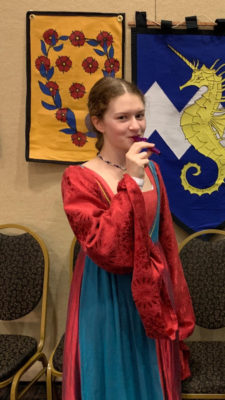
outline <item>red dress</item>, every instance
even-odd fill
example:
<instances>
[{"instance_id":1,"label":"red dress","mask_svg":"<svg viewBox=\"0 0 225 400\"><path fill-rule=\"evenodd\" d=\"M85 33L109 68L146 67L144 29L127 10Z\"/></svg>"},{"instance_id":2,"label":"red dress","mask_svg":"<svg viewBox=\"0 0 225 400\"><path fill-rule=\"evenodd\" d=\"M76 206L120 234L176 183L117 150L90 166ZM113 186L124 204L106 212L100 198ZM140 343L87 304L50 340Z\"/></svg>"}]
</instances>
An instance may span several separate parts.
<instances>
[{"instance_id":1,"label":"red dress","mask_svg":"<svg viewBox=\"0 0 225 400\"><path fill-rule=\"evenodd\" d=\"M194 328L194 316L190 297L179 258L177 245L167 199L166 192L158 166L154 162L159 182L160 192L160 209L159 242L154 244L149 236L144 197L138 186L130 176L125 174L118 186L118 193L113 196L107 185L99 175L88 169L79 166L67 168L63 176L62 187L65 210L72 228L83 249L80 259L86 254L100 267L111 273L122 274L132 273L131 287L133 299L143 324L147 336L157 340L158 356L168 399L172 399L174 380L179 378L173 376L173 368L170 368L174 361L173 343L179 339L181 347L180 355L181 357L182 377L187 377L189 373L187 358L183 357L185 349L182 340L191 334ZM79 358L79 351L77 343L73 336L73 340L66 339L64 354L64 363L68 354L74 351L74 364L69 367L75 370L75 360ZM72 334L71 314L76 296L72 286L68 311L67 334L68 339ZM82 278L78 276L74 281L78 282ZM74 379L74 374L70 370L71 379Z\"/></svg>"}]
</instances>

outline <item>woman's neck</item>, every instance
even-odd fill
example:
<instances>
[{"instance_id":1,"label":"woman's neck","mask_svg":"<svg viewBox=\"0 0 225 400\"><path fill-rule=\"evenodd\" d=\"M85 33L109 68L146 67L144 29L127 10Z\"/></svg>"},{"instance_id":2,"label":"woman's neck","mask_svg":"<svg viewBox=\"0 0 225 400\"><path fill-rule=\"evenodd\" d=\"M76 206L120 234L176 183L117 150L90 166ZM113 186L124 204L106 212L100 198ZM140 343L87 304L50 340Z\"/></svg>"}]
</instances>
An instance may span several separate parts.
<instances>
[{"instance_id":1,"label":"woman's neck","mask_svg":"<svg viewBox=\"0 0 225 400\"><path fill-rule=\"evenodd\" d=\"M122 167L125 167L126 165L126 156L125 158L126 153L124 151L112 148L113 147L107 148L107 146L103 146L103 147L100 152L99 152L103 159L111 162L112 163L119 165Z\"/></svg>"}]
</instances>

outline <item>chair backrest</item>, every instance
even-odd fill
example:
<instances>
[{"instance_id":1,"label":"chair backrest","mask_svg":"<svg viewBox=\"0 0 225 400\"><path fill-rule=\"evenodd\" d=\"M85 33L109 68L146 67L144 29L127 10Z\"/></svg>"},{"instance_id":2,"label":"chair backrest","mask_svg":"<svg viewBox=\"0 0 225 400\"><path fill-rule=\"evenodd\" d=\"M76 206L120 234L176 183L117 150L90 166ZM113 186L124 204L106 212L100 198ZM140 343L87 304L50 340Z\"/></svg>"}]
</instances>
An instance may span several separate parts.
<instances>
[{"instance_id":1,"label":"chair backrest","mask_svg":"<svg viewBox=\"0 0 225 400\"><path fill-rule=\"evenodd\" d=\"M196 322L199 326L210 329L217 329L225 326L225 231L214 229L209 229L194 233L186 238L179 246L181 260L185 276L190 292L196 317Z\"/></svg>"},{"instance_id":2,"label":"chair backrest","mask_svg":"<svg viewBox=\"0 0 225 400\"><path fill-rule=\"evenodd\" d=\"M26 227L16 224L0 225L0 319L6 321L18 319L30 313L37 305L42 297L42 314L40 331L40 340L43 340L45 333L46 312L47 304L47 293L48 283L49 265L47 248L41 238L35 233Z\"/></svg>"}]
</instances>

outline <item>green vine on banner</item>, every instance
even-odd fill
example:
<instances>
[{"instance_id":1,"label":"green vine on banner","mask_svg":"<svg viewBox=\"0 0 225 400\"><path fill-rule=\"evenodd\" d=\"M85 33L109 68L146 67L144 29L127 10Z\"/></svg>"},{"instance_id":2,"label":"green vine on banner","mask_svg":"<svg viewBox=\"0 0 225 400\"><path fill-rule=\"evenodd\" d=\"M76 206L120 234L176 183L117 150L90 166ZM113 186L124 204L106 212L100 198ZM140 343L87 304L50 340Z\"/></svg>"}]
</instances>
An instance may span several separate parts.
<instances>
[{"instance_id":1,"label":"green vine on banner","mask_svg":"<svg viewBox=\"0 0 225 400\"><path fill-rule=\"evenodd\" d=\"M72 66L72 62L69 56L59 56L55 63L55 66L51 66L51 61L49 57L50 49L59 52L64 48L64 42L69 41L75 47L81 47L87 44L92 47L97 56L105 57L104 68L102 70L103 76L108 76L115 77L115 75L120 69L120 62L114 57L113 36L108 32L102 31L97 35L96 39L87 39L82 31L75 30L68 36L59 36L56 30L50 29L45 31L41 40L41 50L42 54L35 61L35 66L40 73L41 77L45 79L46 82L38 81L40 89L42 93L52 98L52 103L43 101L41 102L43 107L48 110L56 110L56 119L67 124L68 127L60 130L60 132L71 135L72 142L77 146L84 146L87 141L87 137L96 137L95 133L90 131L86 132L77 132L76 117L72 110L63 106L60 94L60 89L58 84L52 80L56 68L63 73L68 72ZM91 56L89 56L83 60L81 65L86 73L93 74L99 69L99 64L97 60ZM82 83L74 82L69 88L69 93L75 100L79 100L85 95L86 91L85 87Z\"/></svg>"}]
</instances>

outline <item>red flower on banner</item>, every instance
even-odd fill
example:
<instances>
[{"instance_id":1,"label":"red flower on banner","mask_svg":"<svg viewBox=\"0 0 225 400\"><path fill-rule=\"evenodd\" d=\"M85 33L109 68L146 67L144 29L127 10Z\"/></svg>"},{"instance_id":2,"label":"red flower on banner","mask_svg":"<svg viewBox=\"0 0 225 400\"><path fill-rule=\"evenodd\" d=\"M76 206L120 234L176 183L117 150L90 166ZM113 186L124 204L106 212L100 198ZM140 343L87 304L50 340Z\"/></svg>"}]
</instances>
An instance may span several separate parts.
<instances>
[{"instance_id":1,"label":"red flower on banner","mask_svg":"<svg viewBox=\"0 0 225 400\"><path fill-rule=\"evenodd\" d=\"M78 31L73 31L69 37L70 41L73 46L77 46L79 47L84 45L85 41L85 37L83 33L84 32Z\"/></svg>"},{"instance_id":2,"label":"red flower on banner","mask_svg":"<svg viewBox=\"0 0 225 400\"><path fill-rule=\"evenodd\" d=\"M48 30L44 32L43 37L45 42L50 45L55 45L57 43L58 39L58 34L55 30L51 29L48 29Z\"/></svg>"},{"instance_id":3,"label":"red flower on banner","mask_svg":"<svg viewBox=\"0 0 225 400\"><path fill-rule=\"evenodd\" d=\"M84 146L87 141L86 136L85 134L81 132L77 132L76 134L72 134L71 137L72 142L77 146L81 147Z\"/></svg>"},{"instance_id":4,"label":"red flower on banner","mask_svg":"<svg viewBox=\"0 0 225 400\"><path fill-rule=\"evenodd\" d=\"M87 57L87 58L83 60L82 65L83 69L84 67L85 72L92 74L92 73L96 72L96 71L98 68L98 62L92 57Z\"/></svg>"},{"instance_id":5,"label":"red flower on banner","mask_svg":"<svg viewBox=\"0 0 225 400\"><path fill-rule=\"evenodd\" d=\"M67 118L67 108L59 108L56 113L56 117L59 121L64 122L66 122Z\"/></svg>"},{"instance_id":6,"label":"red flower on banner","mask_svg":"<svg viewBox=\"0 0 225 400\"><path fill-rule=\"evenodd\" d=\"M70 69L72 65L72 62L69 57L65 56L63 56L59 57L56 61L56 65L61 72L68 72Z\"/></svg>"},{"instance_id":7,"label":"red flower on banner","mask_svg":"<svg viewBox=\"0 0 225 400\"><path fill-rule=\"evenodd\" d=\"M115 72L119 71L120 67L120 64L118 60L114 58L110 58L106 60L104 64L105 68L108 73L110 73L114 71Z\"/></svg>"},{"instance_id":8,"label":"red flower on banner","mask_svg":"<svg viewBox=\"0 0 225 400\"><path fill-rule=\"evenodd\" d=\"M35 62L35 66L39 70L42 80L38 81L39 86L42 93L50 99L48 100L44 99L41 103L46 110L55 110L55 116L57 120L68 125L59 131L71 137L71 142L76 146L83 147L87 142L89 137L96 137L91 130L85 133L77 131L77 122L74 110L69 108L65 108L60 93L59 84L53 81L53 77L57 67L60 72L68 72L72 66L72 59L68 56L59 56L55 62L55 66L51 65L49 57L49 52L61 52L65 47L66 42L78 48L87 45L91 47L97 56L95 57L105 58L104 66L101 70L104 76L110 76L114 77L116 72L120 70L120 63L114 56L113 37L108 31L100 31L96 38L86 38L84 33L80 30L75 30L69 35L59 35L57 31L53 29L47 29L43 34L40 42L42 55L37 58ZM84 85L77 82L68 84L70 96L77 100L83 98L86 93L86 89ZM99 62L94 58L89 56L83 60L82 65L85 72L91 74L95 73L99 68ZM45 83L42 82L45 78Z\"/></svg>"},{"instance_id":9,"label":"red flower on banner","mask_svg":"<svg viewBox=\"0 0 225 400\"><path fill-rule=\"evenodd\" d=\"M36 59L35 64L36 68L40 71L41 65L44 65L45 69L48 71L50 67L50 61L47 57L43 56L40 56Z\"/></svg>"},{"instance_id":10,"label":"red flower on banner","mask_svg":"<svg viewBox=\"0 0 225 400\"><path fill-rule=\"evenodd\" d=\"M50 90L52 96L55 96L57 91L59 88L58 84L52 81L50 81L46 83L46 87Z\"/></svg>"},{"instance_id":11,"label":"red flower on banner","mask_svg":"<svg viewBox=\"0 0 225 400\"><path fill-rule=\"evenodd\" d=\"M85 89L84 85L83 85L79 83L73 83L69 89L70 91L71 96L75 99L78 99L83 97L85 93Z\"/></svg>"},{"instance_id":12,"label":"red flower on banner","mask_svg":"<svg viewBox=\"0 0 225 400\"><path fill-rule=\"evenodd\" d=\"M97 40L101 46L102 47L104 47L104 44L105 42L108 48L113 42L113 38L112 35L105 31L101 31L97 37Z\"/></svg>"}]
</instances>

